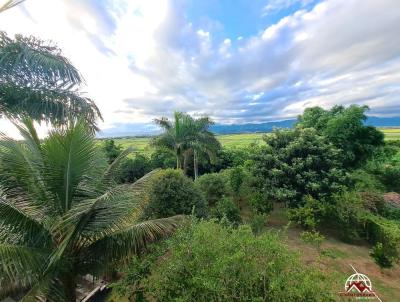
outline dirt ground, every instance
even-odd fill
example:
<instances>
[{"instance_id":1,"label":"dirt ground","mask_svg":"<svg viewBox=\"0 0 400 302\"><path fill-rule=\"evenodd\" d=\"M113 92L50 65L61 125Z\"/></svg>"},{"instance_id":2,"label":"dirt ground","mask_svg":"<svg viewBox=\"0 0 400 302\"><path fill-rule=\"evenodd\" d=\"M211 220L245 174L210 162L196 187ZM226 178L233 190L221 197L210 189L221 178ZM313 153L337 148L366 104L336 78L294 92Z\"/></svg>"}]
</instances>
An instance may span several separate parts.
<instances>
[{"instance_id":1,"label":"dirt ground","mask_svg":"<svg viewBox=\"0 0 400 302\"><path fill-rule=\"evenodd\" d=\"M354 273L352 266L360 273L367 275L371 280L373 289L382 301L387 302L400 302L400 266L396 264L393 268L387 269L381 269L373 260L369 255L370 247L367 243L361 243L356 245L345 243L327 234L322 234L326 237L319 249L301 241L300 237L301 229L293 224L287 230L287 243L290 248L299 252L303 261L307 264L315 265L323 271L332 275L335 281L332 285L332 293L336 293L344 290L344 284L348 277ZM267 229L283 229L288 222L284 208L276 208L269 217L267 223ZM354 300L345 300L338 296L338 301L356 301ZM368 301L380 301L376 299Z\"/></svg>"}]
</instances>

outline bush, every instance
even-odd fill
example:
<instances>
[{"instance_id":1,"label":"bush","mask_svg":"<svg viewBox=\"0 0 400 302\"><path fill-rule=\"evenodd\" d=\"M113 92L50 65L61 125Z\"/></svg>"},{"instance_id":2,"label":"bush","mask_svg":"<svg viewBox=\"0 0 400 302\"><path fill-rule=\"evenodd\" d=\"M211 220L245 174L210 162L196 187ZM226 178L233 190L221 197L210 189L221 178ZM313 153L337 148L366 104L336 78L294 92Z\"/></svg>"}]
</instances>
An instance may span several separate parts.
<instances>
[{"instance_id":1,"label":"bush","mask_svg":"<svg viewBox=\"0 0 400 302\"><path fill-rule=\"evenodd\" d=\"M366 216L365 226L367 233L367 237L372 244L382 243L382 247L381 251L379 247L376 248L380 250L376 250L377 256L380 252L384 255L378 257L383 257L387 258L391 262L398 262L400 259L400 225L396 222L386 219L382 217L370 214Z\"/></svg>"},{"instance_id":2,"label":"bush","mask_svg":"<svg viewBox=\"0 0 400 302\"><path fill-rule=\"evenodd\" d=\"M221 219L225 218L231 223L236 224L240 222L241 222L240 210L238 206L233 200L233 199L229 197L225 197L218 201L214 210L214 216L218 219L222 220Z\"/></svg>"},{"instance_id":3,"label":"bush","mask_svg":"<svg viewBox=\"0 0 400 302\"><path fill-rule=\"evenodd\" d=\"M153 168L160 168L164 169L177 167L176 166L176 157L170 150L166 150L161 148L156 148L152 153L150 158L151 164Z\"/></svg>"},{"instance_id":4,"label":"bush","mask_svg":"<svg viewBox=\"0 0 400 302\"><path fill-rule=\"evenodd\" d=\"M119 168L118 175L118 182L123 183L132 183L139 179L152 170L152 166L149 159L142 155L138 154L133 158L127 158L123 160Z\"/></svg>"},{"instance_id":5,"label":"bush","mask_svg":"<svg viewBox=\"0 0 400 302\"><path fill-rule=\"evenodd\" d=\"M283 301L287 302L310 301L334 301L327 286L330 282L327 277L313 268L302 264L297 254L292 252L281 242L278 234L268 233L255 237L248 226L242 226L237 229L226 228L213 222L203 221L192 225L186 229L182 229L171 239L167 243L169 252L163 259L152 266L151 273L145 283L150 296L156 297L160 301L197 301L201 302L218 301Z\"/></svg>"},{"instance_id":6,"label":"bush","mask_svg":"<svg viewBox=\"0 0 400 302\"><path fill-rule=\"evenodd\" d=\"M249 223L250 226L254 234L256 235L260 234L263 230L266 224L268 215L264 214L265 213L259 214L261 213L254 213L251 217Z\"/></svg>"},{"instance_id":7,"label":"bush","mask_svg":"<svg viewBox=\"0 0 400 302\"><path fill-rule=\"evenodd\" d=\"M372 249L370 253L370 255L381 268L389 268L393 266L393 259L388 257L385 252L382 243L378 242Z\"/></svg>"},{"instance_id":8,"label":"bush","mask_svg":"<svg viewBox=\"0 0 400 302\"><path fill-rule=\"evenodd\" d=\"M319 250L320 250L320 247L325 238L325 237L318 232L314 231L308 232L310 231L305 231L300 233L300 237L302 241L308 244L310 244L314 246Z\"/></svg>"},{"instance_id":9,"label":"bush","mask_svg":"<svg viewBox=\"0 0 400 302\"><path fill-rule=\"evenodd\" d=\"M107 159L108 163L110 163L111 164L121 153L122 152L121 147L116 145L114 140L110 139L106 139L103 143L102 149Z\"/></svg>"},{"instance_id":10,"label":"bush","mask_svg":"<svg viewBox=\"0 0 400 302\"><path fill-rule=\"evenodd\" d=\"M362 192L360 193L359 193L363 203L364 208L373 213L379 213L379 214L383 213L385 206L385 202L383 197L381 194L372 192Z\"/></svg>"},{"instance_id":11,"label":"bush","mask_svg":"<svg viewBox=\"0 0 400 302\"><path fill-rule=\"evenodd\" d=\"M304 205L300 207L294 209L290 209L288 213L289 219L290 220L302 226L308 230L315 230L317 227L321 219L324 217L326 209L323 204L316 200L310 196L306 196L304 199Z\"/></svg>"},{"instance_id":12,"label":"bush","mask_svg":"<svg viewBox=\"0 0 400 302\"><path fill-rule=\"evenodd\" d=\"M257 192L258 193L254 193L250 196L249 203L253 210L254 211L258 213L263 213L267 214L271 212L273 209L273 203L269 200L266 197L263 193Z\"/></svg>"},{"instance_id":13,"label":"bush","mask_svg":"<svg viewBox=\"0 0 400 302\"><path fill-rule=\"evenodd\" d=\"M212 173L210 174L205 174L199 177L195 182L199 189L204 193L207 203L212 206L226 194L226 190L225 181L220 173Z\"/></svg>"},{"instance_id":14,"label":"bush","mask_svg":"<svg viewBox=\"0 0 400 302\"><path fill-rule=\"evenodd\" d=\"M242 167L238 166L231 169L230 172L229 179L230 185L233 191L236 195L238 195L243 182L244 176L244 172Z\"/></svg>"},{"instance_id":15,"label":"bush","mask_svg":"<svg viewBox=\"0 0 400 302\"><path fill-rule=\"evenodd\" d=\"M193 209L196 216L201 217L206 216L207 210L206 203L203 196L199 190L194 184L192 180L183 175L182 171L176 170L168 169L159 172L154 178L150 186L149 193L149 203L145 210L145 216L155 218L167 217L179 214L191 214Z\"/></svg>"},{"instance_id":16,"label":"bush","mask_svg":"<svg viewBox=\"0 0 400 302\"><path fill-rule=\"evenodd\" d=\"M330 208L330 215L327 215L328 219L330 218L335 226L339 231L340 237L345 241L350 241L359 240L366 237L364 224L366 217L367 211L365 210L364 205L359 193L355 192L345 192L335 196L335 205Z\"/></svg>"}]
</instances>

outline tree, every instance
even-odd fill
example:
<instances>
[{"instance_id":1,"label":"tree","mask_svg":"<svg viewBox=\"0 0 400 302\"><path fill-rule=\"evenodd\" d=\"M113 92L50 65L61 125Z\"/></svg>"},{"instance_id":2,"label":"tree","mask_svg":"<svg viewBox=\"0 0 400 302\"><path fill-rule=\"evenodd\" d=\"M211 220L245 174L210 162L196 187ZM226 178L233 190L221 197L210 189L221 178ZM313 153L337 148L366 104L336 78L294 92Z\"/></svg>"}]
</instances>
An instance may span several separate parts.
<instances>
[{"instance_id":1,"label":"tree","mask_svg":"<svg viewBox=\"0 0 400 302\"><path fill-rule=\"evenodd\" d=\"M92 100L82 95L78 90L83 80L77 69L71 64L67 58L63 57L59 48L54 45L32 37L24 37L17 34L14 39L7 36L5 32L0 32L0 116L5 116L12 119L28 116L37 121L44 121L56 124L65 124L78 117L85 119L91 125L95 126L97 118L101 117L99 110Z\"/></svg>"},{"instance_id":2,"label":"tree","mask_svg":"<svg viewBox=\"0 0 400 302\"><path fill-rule=\"evenodd\" d=\"M149 188L149 202L145 211L146 217L160 218L180 214L191 214L194 210L194 214L199 217L203 217L206 216L207 208L204 198L200 190L196 187L191 179L187 177L179 170L168 169L158 172L157 174L153 179L151 186Z\"/></svg>"},{"instance_id":3,"label":"tree","mask_svg":"<svg viewBox=\"0 0 400 302\"><path fill-rule=\"evenodd\" d=\"M113 180L113 174L126 152L116 159L110 166L101 158L92 132L81 119L65 128L53 130L43 142L39 141L31 119L26 119L23 125L17 125L25 140L21 142L2 136L0 142L0 165L2 169L0 180L0 296L6 295L14 290L24 290L26 297L37 298L48 301L75 301L75 289L78 275L90 274L100 277L114 263L140 251L146 244L172 232L177 227L180 217L175 217L145 221L138 221L143 203L141 192L147 188L151 174L146 176L133 184L116 186Z\"/></svg>"},{"instance_id":4,"label":"tree","mask_svg":"<svg viewBox=\"0 0 400 302\"><path fill-rule=\"evenodd\" d=\"M298 206L302 201L305 196L309 195L318 200L323 200L328 199L335 193L339 192L347 185L349 185L349 180L341 162L339 151L322 136L318 135L316 130L312 128L298 128L293 130L287 129L276 130L264 137L267 145L260 148L254 157L254 173L263 181L263 190L268 198L272 200L289 202L291 206Z\"/></svg>"},{"instance_id":5,"label":"tree","mask_svg":"<svg viewBox=\"0 0 400 302\"><path fill-rule=\"evenodd\" d=\"M116 145L114 140L112 139L106 139L104 142L103 146L102 148L104 152L109 163L111 164L121 153L122 152L121 147Z\"/></svg>"},{"instance_id":6,"label":"tree","mask_svg":"<svg viewBox=\"0 0 400 302\"><path fill-rule=\"evenodd\" d=\"M209 117L203 117L196 119L185 113L175 111L173 123L164 117L154 121L165 131L151 142L154 146L166 148L173 151L176 157L176 165L177 169L183 168L186 174L187 163L189 156L193 156L193 163L195 180L198 176L198 159L200 154L207 154L210 159L214 159L217 151L220 147L220 144L213 134L208 130L210 125L213 123Z\"/></svg>"},{"instance_id":7,"label":"tree","mask_svg":"<svg viewBox=\"0 0 400 302\"><path fill-rule=\"evenodd\" d=\"M173 151L176 157L176 168L179 169L183 168L183 160L184 152L188 150L189 143L191 134L192 118L188 115L184 113L180 112L174 112L174 118L173 122L164 117L160 119L155 119L155 123L163 129L164 133L152 140L151 144L154 146L159 147L165 148Z\"/></svg>"},{"instance_id":8,"label":"tree","mask_svg":"<svg viewBox=\"0 0 400 302\"><path fill-rule=\"evenodd\" d=\"M200 154L205 154L209 157L212 162L215 160L217 151L222 147L219 142L215 137L213 133L209 131L209 128L213 123L209 117L203 117L192 120L191 134L191 138L189 144L193 154L194 179L198 179L198 159Z\"/></svg>"},{"instance_id":9,"label":"tree","mask_svg":"<svg viewBox=\"0 0 400 302\"><path fill-rule=\"evenodd\" d=\"M384 134L374 127L365 125L367 106L362 106L352 105L346 108L342 106L335 106L330 110L325 110L319 107L307 108L302 115L298 119L297 127L306 128L312 127L316 129L320 135L325 136L333 145L342 150L343 160L345 167L350 168L358 167L372 156L377 147L383 146L384 142Z\"/></svg>"}]
</instances>

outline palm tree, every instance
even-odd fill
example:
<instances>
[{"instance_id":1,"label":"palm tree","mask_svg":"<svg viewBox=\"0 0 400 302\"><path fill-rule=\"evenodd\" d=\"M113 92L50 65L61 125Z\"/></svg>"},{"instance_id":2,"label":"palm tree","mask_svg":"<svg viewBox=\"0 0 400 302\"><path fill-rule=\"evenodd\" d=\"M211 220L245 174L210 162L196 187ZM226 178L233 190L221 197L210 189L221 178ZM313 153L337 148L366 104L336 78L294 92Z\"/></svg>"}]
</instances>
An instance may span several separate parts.
<instances>
[{"instance_id":1,"label":"palm tree","mask_svg":"<svg viewBox=\"0 0 400 302\"><path fill-rule=\"evenodd\" d=\"M6 2L1 5L0 6L0 13L15 6L16 6L21 3L25 1L26 0L7 0Z\"/></svg>"},{"instance_id":2,"label":"palm tree","mask_svg":"<svg viewBox=\"0 0 400 302\"><path fill-rule=\"evenodd\" d=\"M192 119L192 138L190 144L190 149L192 150L193 158L194 178L197 179L198 177L198 161L199 155L206 154L212 162L216 157L216 153L221 147L220 142L216 139L213 133L209 131L209 127L214 123L209 117L205 116L197 119Z\"/></svg>"},{"instance_id":3,"label":"palm tree","mask_svg":"<svg viewBox=\"0 0 400 302\"><path fill-rule=\"evenodd\" d=\"M9 38L4 32L0 32L0 117L5 116L12 119L28 116L37 121L44 121L56 124L62 124L79 116L83 118L94 127L97 118L101 117L99 110L92 100L82 95L78 90L83 81L79 72L66 58L62 56L59 48L55 46L35 38L16 35L14 39Z\"/></svg>"},{"instance_id":4,"label":"palm tree","mask_svg":"<svg viewBox=\"0 0 400 302\"><path fill-rule=\"evenodd\" d=\"M189 156L193 156L194 174L196 180L198 176L198 156L206 154L212 160L216 157L216 152L220 147L219 141L215 138L214 134L209 131L209 127L213 124L212 120L208 117L203 117L196 119L185 113L175 111L173 123L164 117L160 119L155 120L156 124L163 128L164 132L153 140L152 145L160 147L164 147L174 152L177 160L177 169L183 168L186 173L187 164Z\"/></svg>"},{"instance_id":5,"label":"palm tree","mask_svg":"<svg viewBox=\"0 0 400 302\"><path fill-rule=\"evenodd\" d=\"M172 122L167 118L163 117L160 119L155 119L155 123L165 131L161 135L152 140L152 145L154 146L163 147L175 153L176 159L176 168L179 169L183 168L183 159L185 151L187 151L192 135L191 128L193 124L190 115L180 112L174 112L174 119Z\"/></svg>"},{"instance_id":6,"label":"palm tree","mask_svg":"<svg viewBox=\"0 0 400 302\"><path fill-rule=\"evenodd\" d=\"M127 152L121 155L110 165L99 155L93 133L84 121L80 120L63 128L54 129L43 142L39 140L31 119L25 119L23 123L17 125L24 141L16 141L4 136L0 136L0 166L2 170L0 177L0 298L14 291L26 292L26 299L36 299L50 301L75 301L76 297L75 292L77 277L87 274L102 276L117 262L139 252L146 244L170 233L176 228L182 217L177 216L169 218L144 221L140 221L144 200L141 192L147 187L151 173L133 184L115 185L113 179L113 173Z\"/></svg>"}]
</instances>

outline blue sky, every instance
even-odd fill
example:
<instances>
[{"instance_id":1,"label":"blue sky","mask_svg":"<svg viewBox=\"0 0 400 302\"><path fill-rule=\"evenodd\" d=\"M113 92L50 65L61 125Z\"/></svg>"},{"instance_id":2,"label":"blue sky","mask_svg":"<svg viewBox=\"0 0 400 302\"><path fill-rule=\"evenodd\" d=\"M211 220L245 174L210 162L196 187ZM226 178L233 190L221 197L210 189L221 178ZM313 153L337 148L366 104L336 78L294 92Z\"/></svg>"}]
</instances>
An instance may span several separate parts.
<instances>
[{"instance_id":1,"label":"blue sky","mask_svg":"<svg viewBox=\"0 0 400 302\"><path fill-rule=\"evenodd\" d=\"M135 134L154 131L152 121L155 117L170 116L175 109L193 114L208 114L219 123L252 123L297 117L306 107L318 105L327 108L335 104L347 105L352 103L370 105L370 115L387 116L400 115L400 36L397 31L400 21L399 0L201 0L27 0L21 5L0 15L0 28L11 34L31 34L57 43L85 77L87 83L80 89L96 101L104 116L102 127L106 133L131 132ZM8 123L1 121L0 126L8 128Z\"/></svg>"}]
</instances>

